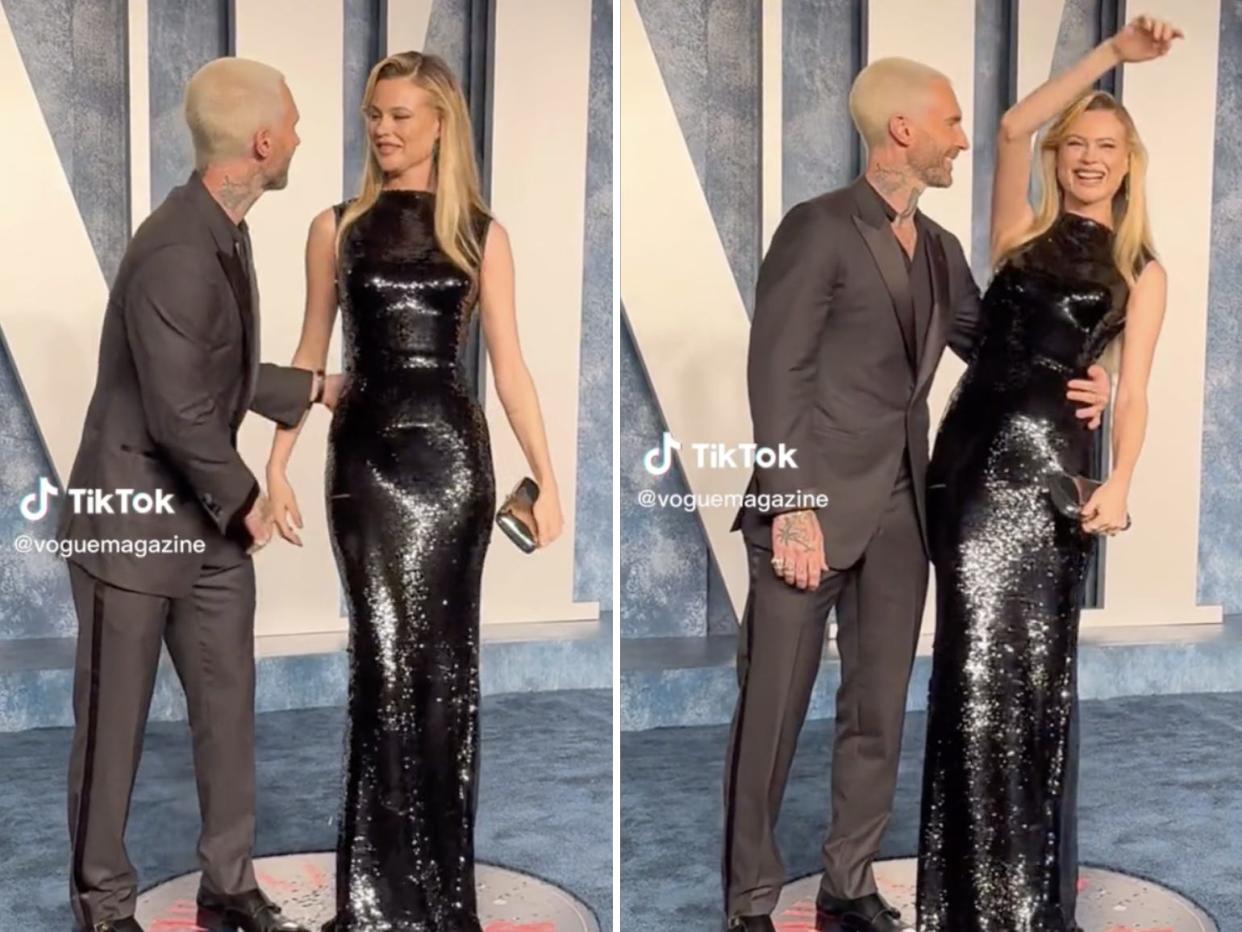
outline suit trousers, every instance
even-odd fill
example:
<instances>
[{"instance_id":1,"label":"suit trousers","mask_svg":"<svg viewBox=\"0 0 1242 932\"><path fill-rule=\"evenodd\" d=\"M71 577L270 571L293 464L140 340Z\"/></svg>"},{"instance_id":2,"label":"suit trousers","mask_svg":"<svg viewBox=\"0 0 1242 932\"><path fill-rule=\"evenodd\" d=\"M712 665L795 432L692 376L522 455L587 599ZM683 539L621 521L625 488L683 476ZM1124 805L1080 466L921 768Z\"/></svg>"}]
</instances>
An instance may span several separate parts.
<instances>
[{"instance_id":1,"label":"suit trousers","mask_svg":"<svg viewBox=\"0 0 1242 932\"><path fill-rule=\"evenodd\" d=\"M258 886L251 863L255 825L254 699L255 695L254 633L255 577L251 559L227 567L204 566L191 594L178 599L121 589L95 577L73 561L68 564L79 626L73 700L75 723L69 771L68 813L72 858L70 888L72 911L82 927L132 916L136 904L137 874L126 850L124 836L162 644L166 644L186 696L202 825L197 850L205 892L226 895L246 892Z\"/></svg>"},{"instance_id":2,"label":"suit trousers","mask_svg":"<svg viewBox=\"0 0 1242 932\"><path fill-rule=\"evenodd\" d=\"M787 780L823 653L827 615L836 606L841 677L836 696L836 728L832 766L832 823L822 850L824 869L822 891L836 897L857 898L877 891L872 866L890 817L896 782L907 694L929 577L909 473L902 469L877 528L858 562L848 568L831 568L814 590L800 590L776 576L770 564L772 550L748 541L750 586L740 632L737 665L739 688L726 759L723 880L727 916L768 914L774 909L787 876L774 834Z\"/></svg>"}]
</instances>

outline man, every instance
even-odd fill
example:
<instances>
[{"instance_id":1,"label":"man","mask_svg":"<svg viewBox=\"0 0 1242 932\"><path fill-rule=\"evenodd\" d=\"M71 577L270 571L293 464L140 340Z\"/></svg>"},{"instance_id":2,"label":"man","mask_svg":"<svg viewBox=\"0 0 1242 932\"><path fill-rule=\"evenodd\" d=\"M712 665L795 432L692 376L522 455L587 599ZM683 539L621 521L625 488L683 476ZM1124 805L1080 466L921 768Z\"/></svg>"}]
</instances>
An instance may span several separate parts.
<instances>
[{"instance_id":1,"label":"man","mask_svg":"<svg viewBox=\"0 0 1242 932\"><path fill-rule=\"evenodd\" d=\"M829 496L827 506L811 510L786 501L740 510L732 528L743 532L749 556L750 588L739 640L738 673L740 687L726 762L723 876L729 929L766 930L786 876L775 839L777 816L821 657L826 615L836 606L841 669L832 775L833 821L822 851L825 868L817 901L817 928L889 932L909 928L878 892L872 867L893 805L907 693L929 576L925 495L929 426L928 391L946 345L968 360L980 332L980 296L958 239L917 210L924 189L950 185L954 158L968 147L955 94L944 75L913 61L883 58L860 72L850 93L851 114L868 150L865 175L846 187L795 206L781 222L761 267L748 356L749 397L756 445L793 447L797 469L755 468L747 492L781 496L799 492ZM1091 380L1071 380L1067 397L1087 404L1079 413L1095 428L1108 397L1107 373L1093 366Z\"/></svg>"},{"instance_id":2,"label":"man","mask_svg":"<svg viewBox=\"0 0 1242 932\"><path fill-rule=\"evenodd\" d=\"M141 226L130 243L113 286L103 324L97 380L69 485L108 494L120 489L170 493L172 514L94 514L66 499L57 537L74 541L156 540L202 541L199 553L182 546L142 557L107 550L72 556L69 568L79 626L74 694L75 727L69 777L69 823L72 849L71 904L79 926L94 932L142 932L134 913L137 881L123 838L162 641L166 643L186 694L202 820L198 849L203 874L197 902L213 915L202 923L255 932L304 932L259 890L252 865L255 821L254 685L253 647L255 580L251 553L271 539L271 515L258 483L236 451L237 432L248 409L289 427L297 424L315 400L333 406L341 377L259 363L259 312L246 214L264 191L283 188L297 144L297 109L280 72L257 62L228 58L210 62L196 73L187 87L185 110L196 152L196 170Z\"/></svg>"}]
</instances>

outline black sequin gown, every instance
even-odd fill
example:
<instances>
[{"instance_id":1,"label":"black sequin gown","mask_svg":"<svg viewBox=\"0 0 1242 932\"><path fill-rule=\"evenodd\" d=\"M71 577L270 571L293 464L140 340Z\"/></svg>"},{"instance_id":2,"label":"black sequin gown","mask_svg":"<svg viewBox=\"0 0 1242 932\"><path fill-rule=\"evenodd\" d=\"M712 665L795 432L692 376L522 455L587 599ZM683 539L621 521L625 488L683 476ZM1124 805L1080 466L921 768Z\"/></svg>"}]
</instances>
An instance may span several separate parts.
<instances>
[{"instance_id":1,"label":"black sequin gown","mask_svg":"<svg viewBox=\"0 0 1242 932\"><path fill-rule=\"evenodd\" d=\"M344 586L350 615L350 663L346 771L337 853L337 932L446 932L476 928L473 841L478 771L478 640L481 573L492 527L495 487L487 424L464 376L461 357L472 302L470 281L438 248L433 233L434 193L383 190L376 204L346 231L337 278L348 382L330 423L327 483L329 532ZM477 228L482 242L488 220L481 216Z\"/></svg>"},{"instance_id":2,"label":"black sequin gown","mask_svg":"<svg viewBox=\"0 0 1242 932\"><path fill-rule=\"evenodd\" d=\"M950 402L938 433L928 473L929 532L937 585L937 622L929 702L918 876L919 932L1073 932L1077 881L1076 818L1077 747L1076 646L1084 579L1096 538L1053 508L1044 480L1051 471L1090 474L1091 434L1075 413L1080 404L1066 398L1068 379L1085 376L1087 368L1123 328L1128 289L1112 258L1112 231L1079 215L1063 214L1049 231L1029 244L999 269L983 299L984 335Z\"/></svg>"}]
</instances>

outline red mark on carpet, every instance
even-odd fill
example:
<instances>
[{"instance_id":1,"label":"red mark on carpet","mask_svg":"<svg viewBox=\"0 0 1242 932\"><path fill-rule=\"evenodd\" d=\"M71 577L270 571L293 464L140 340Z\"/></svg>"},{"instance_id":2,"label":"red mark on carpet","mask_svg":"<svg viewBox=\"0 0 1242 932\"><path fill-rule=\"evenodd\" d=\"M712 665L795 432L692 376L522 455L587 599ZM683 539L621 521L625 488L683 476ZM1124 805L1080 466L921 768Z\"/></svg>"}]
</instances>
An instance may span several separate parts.
<instances>
[{"instance_id":1,"label":"red mark on carpet","mask_svg":"<svg viewBox=\"0 0 1242 932\"><path fill-rule=\"evenodd\" d=\"M304 877L310 882L313 887L317 888L326 886L328 882L328 874L311 861L307 860L302 862L302 872Z\"/></svg>"},{"instance_id":2,"label":"red mark on carpet","mask_svg":"<svg viewBox=\"0 0 1242 932\"><path fill-rule=\"evenodd\" d=\"M256 878L260 886L278 889L288 891L296 888L297 884L293 881L283 879L279 877L263 871L256 871Z\"/></svg>"},{"instance_id":3,"label":"red mark on carpet","mask_svg":"<svg viewBox=\"0 0 1242 932\"><path fill-rule=\"evenodd\" d=\"M803 899L795 902L773 918L774 924L779 932L815 932L815 906L813 900Z\"/></svg>"},{"instance_id":4,"label":"red mark on carpet","mask_svg":"<svg viewBox=\"0 0 1242 932\"><path fill-rule=\"evenodd\" d=\"M198 924L197 919L199 911L197 904L191 900L182 899L175 901L165 910L163 914L147 926L148 932L209 932L209 930Z\"/></svg>"}]
</instances>

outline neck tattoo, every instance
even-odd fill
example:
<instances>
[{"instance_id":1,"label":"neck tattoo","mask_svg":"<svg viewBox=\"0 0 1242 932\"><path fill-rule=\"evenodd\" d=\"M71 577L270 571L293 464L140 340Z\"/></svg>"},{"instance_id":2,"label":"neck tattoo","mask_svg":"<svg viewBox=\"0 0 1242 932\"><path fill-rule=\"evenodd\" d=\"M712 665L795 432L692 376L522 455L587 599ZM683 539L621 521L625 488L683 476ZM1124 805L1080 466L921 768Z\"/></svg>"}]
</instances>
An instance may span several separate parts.
<instances>
[{"instance_id":1,"label":"neck tattoo","mask_svg":"<svg viewBox=\"0 0 1242 932\"><path fill-rule=\"evenodd\" d=\"M887 166L877 163L872 165L869 174L873 183L879 192L887 197L891 197L909 186L911 182L909 174L902 168Z\"/></svg>"},{"instance_id":2,"label":"neck tattoo","mask_svg":"<svg viewBox=\"0 0 1242 932\"><path fill-rule=\"evenodd\" d=\"M924 187L906 166L895 166L874 162L868 167L867 176L877 191L892 205L897 209L897 215L893 221L894 225L909 223L917 210L920 197Z\"/></svg>"},{"instance_id":3,"label":"neck tattoo","mask_svg":"<svg viewBox=\"0 0 1242 932\"><path fill-rule=\"evenodd\" d=\"M917 189L911 188L908 193L908 199L905 207L898 211L897 221L906 221L911 219L917 210L920 193Z\"/></svg>"},{"instance_id":4,"label":"neck tattoo","mask_svg":"<svg viewBox=\"0 0 1242 932\"><path fill-rule=\"evenodd\" d=\"M219 183L216 192L217 197L222 205L227 209L234 212L243 211L253 200L253 194L249 185L243 181L225 175Z\"/></svg>"}]
</instances>

